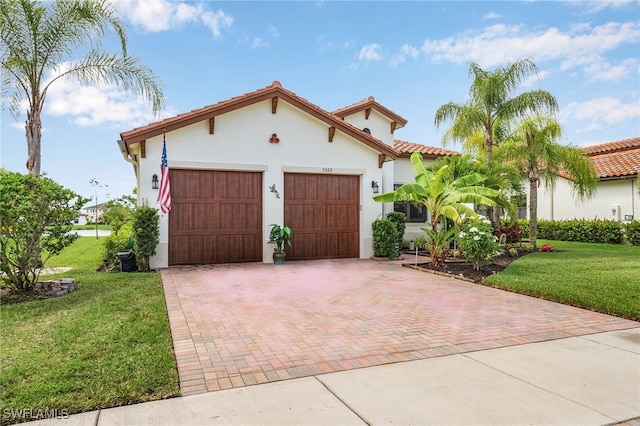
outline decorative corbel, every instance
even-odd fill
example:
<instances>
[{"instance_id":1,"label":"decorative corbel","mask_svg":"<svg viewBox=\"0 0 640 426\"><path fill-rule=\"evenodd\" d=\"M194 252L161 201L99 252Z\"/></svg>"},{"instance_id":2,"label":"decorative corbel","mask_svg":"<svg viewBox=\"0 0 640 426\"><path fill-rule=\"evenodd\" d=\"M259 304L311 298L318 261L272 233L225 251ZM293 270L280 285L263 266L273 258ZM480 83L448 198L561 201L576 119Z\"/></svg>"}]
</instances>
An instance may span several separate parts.
<instances>
[{"instance_id":1,"label":"decorative corbel","mask_svg":"<svg viewBox=\"0 0 640 426\"><path fill-rule=\"evenodd\" d=\"M366 108L365 111L365 119L368 120L371 112L371 108Z\"/></svg>"},{"instance_id":2,"label":"decorative corbel","mask_svg":"<svg viewBox=\"0 0 640 426\"><path fill-rule=\"evenodd\" d=\"M278 98L279 97L275 96L273 97L272 98L272 114L276 114L277 110Z\"/></svg>"},{"instance_id":3,"label":"decorative corbel","mask_svg":"<svg viewBox=\"0 0 640 426\"><path fill-rule=\"evenodd\" d=\"M328 128L328 142L333 142L333 139L335 134L336 128L332 126Z\"/></svg>"},{"instance_id":4,"label":"decorative corbel","mask_svg":"<svg viewBox=\"0 0 640 426\"><path fill-rule=\"evenodd\" d=\"M385 154L379 154L378 157L378 167L381 168L382 168L385 158Z\"/></svg>"},{"instance_id":5,"label":"decorative corbel","mask_svg":"<svg viewBox=\"0 0 640 426\"><path fill-rule=\"evenodd\" d=\"M215 117L211 117L210 119L209 117L209 134L213 135L214 133Z\"/></svg>"},{"instance_id":6,"label":"decorative corbel","mask_svg":"<svg viewBox=\"0 0 640 426\"><path fill-rule=\"evenodd\" d=\"M397 124L394 120L393 122L391 122L390 128L391 134L393 134L396 128Z\"/></svg>"},{"instance_id":7,"label":"decorative corbel","mask_svg":"<svg viewBox=\"0 0 640 426\"><path fill-rule=\"evenodd\" d=\"M141 158L146 158L146 140L142 140L140 143L140 154Z\"/></svg>"}]
</instances>

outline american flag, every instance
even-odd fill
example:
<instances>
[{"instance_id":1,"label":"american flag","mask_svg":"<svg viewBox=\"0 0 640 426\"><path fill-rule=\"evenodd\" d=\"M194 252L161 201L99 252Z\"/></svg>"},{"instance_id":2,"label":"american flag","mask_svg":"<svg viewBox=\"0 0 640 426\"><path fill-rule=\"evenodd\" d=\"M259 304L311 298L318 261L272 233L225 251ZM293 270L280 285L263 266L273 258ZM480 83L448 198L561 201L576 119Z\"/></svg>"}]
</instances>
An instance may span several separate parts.
<instances>
[{"instance_id":1,"label":"american flag","mask_svg":"<svg viewBox=\"0 0 640 426\"><path fill-rule=\"evenodd\" d=\"M157 201L160 203L160 209L163 214L168 213L171 209L171 197L169 176L169 172L167 160L166 149L166 139L163 134L163 146L161 166L161 176Z\"/></svg>"}]
</instances>

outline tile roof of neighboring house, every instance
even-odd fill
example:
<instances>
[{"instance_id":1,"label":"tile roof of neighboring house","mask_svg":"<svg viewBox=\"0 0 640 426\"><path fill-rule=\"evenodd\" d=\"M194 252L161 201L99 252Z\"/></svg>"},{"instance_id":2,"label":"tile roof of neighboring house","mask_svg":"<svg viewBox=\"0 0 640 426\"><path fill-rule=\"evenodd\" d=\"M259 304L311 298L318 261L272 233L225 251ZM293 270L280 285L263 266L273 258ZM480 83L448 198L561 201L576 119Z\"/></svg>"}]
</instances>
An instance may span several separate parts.
<instances>
[{"instance_id":1,"label":"tile roof of neighboring house","mask_svg":"<svg viewBox=\"0 0 640 426\"><path fill-rule=\"evenodd\" d=\"M599 145L584 147L583 150L593 161L598 177L601 179L636 176L640 173L640 137L636 137L619 141L607 143Z\"/></svg>"},{"instance_id":2,"label":"tile roof of neighboring house","mask_svg":"<svg viewBox=\"0 0 640 426\"><path fill-rule=\"evenodd\" d=\"M158 135L209 119L234 110L266 100L272 100L276 106L278 99L282 99L303 111L323 121L331 126L365 144L392 159L397 158L398 154L393 148L343 120L338 116L324 110L292 92L283 88L279 81L274 81L271 85L227 100L153 123L120 134L122 140L128 146Z\"/></svg>"},{"instance_id":3,"label":"tile roof of neighboring house","mask_svg":"<svg viewBox=\"0 0 640 426\"><path fill-rule=\"evenodd\" d=\"M373 96L369 96L369 97L361 101L334 111L333 114L339 117L343 118L354 113L370 109L374 109L392 120L395 124L395 129L406 126L407 120L377 102Z\"/></svg>"},{"instance_id":4,"label":"tile roof of neighboring house","mask_svg":"<svg viewBox=\"0 0 640 426\"><path fill-rule=\"evenodd\" d=\"M460 155L460 153L455 151L447 150L441 148L428 146L396 139L394 142L394 147L400 154L401 159L410 157L412 153L419 152L423 157L428 159L452 155Z\"/></svg>"}]
</instances>

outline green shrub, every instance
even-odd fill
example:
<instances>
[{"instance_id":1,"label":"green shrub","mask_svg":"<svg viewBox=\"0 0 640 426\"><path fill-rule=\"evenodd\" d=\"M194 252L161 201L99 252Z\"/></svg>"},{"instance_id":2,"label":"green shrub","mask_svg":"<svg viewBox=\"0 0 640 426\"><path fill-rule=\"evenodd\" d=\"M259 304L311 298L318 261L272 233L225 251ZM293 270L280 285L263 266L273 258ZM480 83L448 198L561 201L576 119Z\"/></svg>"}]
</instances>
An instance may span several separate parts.
<instances>
[{"instance_id":1,"label":"green shrub","mask_svg":"<svg viewBox=\"0 0 640 426\"><path fill-rule=\"evenodd\" d=\"M150 272L149 258L156 254L156 249L159 242L159 217L157 209L147 206L138 206L134 212L133 217L134 252L135 252L139 270L143 272Z\"/></svg>"},{"instance_id":2,"label":"green shrub","mask_svg":"<svg viewBox=\"0 0 640 426\"><path fill-rule=\"evenodd\" d=\"M625 225L625 231L626 237L630 244L636 246L640 246L640 221L635 220L635 221L630 222Z\"/></svg>"},{"instance_id":3,"label":"green shrub","mask_svg":"<svg viewBox=\"0 0 640 426\"><path fill-rule=\"evenodd\" d=\"M472 218L468 218L460 225L460 231L456 237L459 247L464 250L467 261L472 262L475 270L479 270L483 263L495 256L498 246L491 222L483 216L479 216Z\"/></svg>"},{"instance_id":4,"label":"green shrub","mask_svg":"<svg viewBox=\"0 0 640 426\"><path fill-rule=\"evenodd\" d=\"M118 233L116 234L112 232L105 240L103 246L103 259L107 261L110 264L116 264L118 260L117 253L131 250L133 241L132 235L133 223L130 221L121 226Z\"/></svg>"},{"instance_id":5,"label":"green shrub","mask_svg":"<svg viewBox=\"0 0 640 426\"><path fill-rule=\"evenodd\" d=\"M521 238L529 238L529 220L527 219L518 219L517 222L518 227L520 232Z\"/></svg>"},{"instance_id":6,"label":"green shrub","mask_svg":"<svg viewBox=\"0 0 640 426\"><path fill-rule=\"evenodd\" d=\"M558 221L542 220L538 221L538 229L537 238L553 240L597 243L618 244L622 241L623 231L623 225L619 222L611 220L600 220L575 219Z\"/></svg>"},{"instance_id":7,"label":"green shrub","mask_svg":"<svg viewBox=\"0 0 640 426\"><path fill-rule=\"evenodd\" d=\"M402 239L405 232L406 226L406 215L401 212L391 212L386 215L386 218L392 222L395 226L398 234L397 243L400 247L402 244Z\"/></svg>"},{"instance_id":8,"label":"green shrub","mask_svg":"<svg viewBox=\"0 0 640 426\"><path fill-rule=\"evenodd\" d=\"M373 235L373 244L374 256L392 258L397 256L396 248L396 244L398 237L398 232L395 224L387 219L378 219L372 223Z\"/></svg>"},{"instance_id":9,"label":"green shrub","mask_svg":"<svg viewBox=\"0 0 640 426\"><path fill-rule=\"evenodd\" d=\"M30 291L39 278L40 271L50 257L58 254L66 247L70 246L78 237L76 233L69 233L72 227L71 223L87 200L70 190L60 185L51 179L44 176L25 175L0 169L0 279L15 291Z\"/></svg>"}]
</instances>

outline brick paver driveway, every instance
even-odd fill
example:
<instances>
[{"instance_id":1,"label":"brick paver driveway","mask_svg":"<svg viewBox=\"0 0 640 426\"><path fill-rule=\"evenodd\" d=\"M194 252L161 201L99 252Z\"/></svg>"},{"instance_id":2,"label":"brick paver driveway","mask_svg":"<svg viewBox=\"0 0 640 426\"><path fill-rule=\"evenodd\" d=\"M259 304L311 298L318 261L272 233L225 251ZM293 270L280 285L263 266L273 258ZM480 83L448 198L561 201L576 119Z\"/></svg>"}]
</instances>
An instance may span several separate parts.
<instances>
[{"instance_id":1,"label":"brick paver driveway","mask_svg":"<svg viewBox=\"0 0 640 426\"><path fill-rule=\"evenodd\" d=\"M161 271L182 391L184 395L364 367L614 330L637 327L639 323L402 267L398 263L351 259L345 260L288 262L281 266L266 264L237 264L195 267L174 267Z\"/></svg>"}]
</instances>

